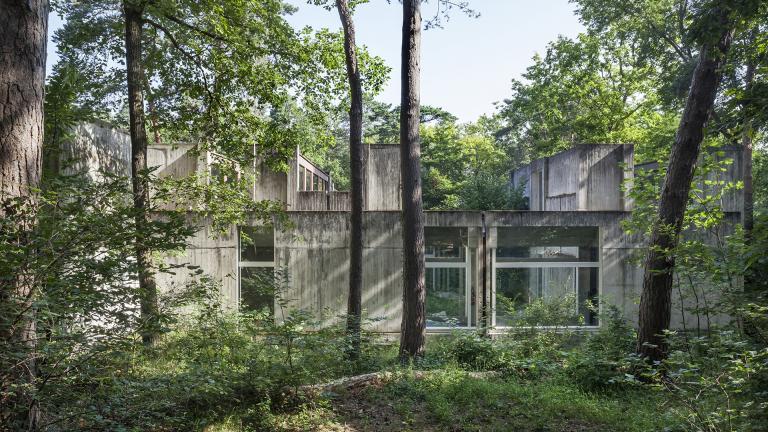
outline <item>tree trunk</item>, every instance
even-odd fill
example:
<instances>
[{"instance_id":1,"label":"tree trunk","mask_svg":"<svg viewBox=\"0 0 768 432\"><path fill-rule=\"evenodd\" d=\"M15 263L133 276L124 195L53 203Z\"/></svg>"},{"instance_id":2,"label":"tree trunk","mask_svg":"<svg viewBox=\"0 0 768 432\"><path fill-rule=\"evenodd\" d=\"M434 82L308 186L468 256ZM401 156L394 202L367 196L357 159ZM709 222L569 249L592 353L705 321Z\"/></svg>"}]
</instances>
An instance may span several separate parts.
<instances>
[{"instance_id":1,"label":"tree trunk","mask_svg":"<svg viewBox=\"0 0 768 432\"><path fill-rule=\"evenodd\" d=\"M662 188L657 217L653 230L644 269L644 276L639 315L638 353L653 361L665 359L667 348L664 335L670 324L672 276L675 264L674 250L678 242L695 168L703 138L704 127L713 105L721 75L721 69L732 38L732 30L725 9L717 11L722 31L716 44L706 43L702 45L683 114L676 134L669 161L666 177Z\"/></svg>"},{"instance_id":2,"label":"tree trunk","mask_svg":"<svg viewBox=\"0 0 768 432\"><path fill-rule=\"evenodd\" d=\"M24 1L3 1L0 5L0 103L0 205L0 217L4 217L14 209L4 206L7 200L26 196L34 202L34 189L39 186L42 168L42 153L44 126L44 98L49 4L47 0L28 0ZM34 389L36 373L36 328L33 299L35 295L32 277L21 270L11 282L0 282L0 342L6 351L24 352L24 362L13 364L0 363L3 377L0 416L0 422L17 429L37 430L39 421L38 403L34 395L27 391L9 397L5 392L10 384L31 384ZM18 242L26 242L22 236Z\"/></svg>"},{"instance_id":3,"label":"tree trunk","mask_svg":"<svg viewBox=\"0 0 768 432\"><path fill-rule=\"evenodd\" d=\"M148 139L146 131L142 85L145 81L142 54L143 8L130 2L124 2L127 81L129 109L129 127L131 139L132 159L131 169L134 206L136 213L135 219L136 237L135 250L139 276L140 303L142 327L142 340L145 345L152 345L155 341L158 333L157 324L158 312L156 283L152 269L151 252L145 244L145 236L149 222L149 184L146 176Z\"/></svg>"},{"instance_id":4,"label":"tree trunk","mask_svg":"<svg viewBox=\"0 0 768 432\"><path fill-rule=\"evenodd\" d=\"M404 259L403 278L403 302L400 349L400 357L402 361L423 356L425 339L425 294L424 229L422 195L420 171L420 139L419 135L420 113L420 43L421 27L420 0L403 0L402 50L400 131L401 153L403 255Z\"/></svg>"},{"instance_id":5,"label":"tree trunk","mask_svg":"<svg viewBox=\"0 0 768 432\"><path fill-rule=\"evenodd\" d=\"M363 105L362 88L356 53L355 30L347 0L335 0L344 33L344 44L347 74L350 87L350 96L351 100L349 113L350 123L350 161L351 203L350 262L347 331L351 343L349 355L352 360L359 358L360 350L361 317L362 311L363 255L363 215L364 199L363 195L364 181L364 156L362 138Z\"/></svg>"},{"instance_id":6,"label":"tree trunk","mask_svg":"<svg viewBox=\"0 0 768 432\"><path fill-rule=\"evenodd\" d=\"M744 185L743 192L744 205L743 212L743 224L747 241L750 241L754 224L753 204L754 206L753 189L752 161L753 153L753 135L752 121L749 115L747 107L751 98L751 91L755 73L756 65L754 60L748 60L745 76L745 93L748 99L744 104L745 113L743 121L742 144L743 148L742 152L743 178Z\"/></svg>"},{"instance_id":7,"label":"tree trunk","mask_svg":"<svg viewBox=\"0 0 768 432\"><path fill-rule=\"evenodd\" d=\"M753 239L754 217L753 163L753 124L751 116L752 90L757 61L753 58L748 58L745 76L745 93L746 99L741 103L744 114L742 121L742 158L743 180L743 208L742 219L746 245L751 247ZM744 275L744 290L748 300L753 299L755 295L760 293L760 282L757 278L756 269L748 268ZM757 324L754 319L748 315L742 315L744 333L754 338L759 334ZM749 44L754 45L758 29L753 29Z\"/></svg>"}]
</instances>

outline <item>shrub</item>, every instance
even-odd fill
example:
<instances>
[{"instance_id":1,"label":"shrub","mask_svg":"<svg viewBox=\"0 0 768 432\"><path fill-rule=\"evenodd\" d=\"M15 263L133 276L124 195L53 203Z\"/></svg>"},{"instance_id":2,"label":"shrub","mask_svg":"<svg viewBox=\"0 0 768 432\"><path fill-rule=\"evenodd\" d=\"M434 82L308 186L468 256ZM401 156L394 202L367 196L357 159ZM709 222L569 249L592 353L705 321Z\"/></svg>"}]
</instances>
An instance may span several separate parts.
<instances>
[{"instance_id":1,"label":"shrub","mask_svg":"<svg viewBox=\"0 0 768 432\"><path fill-rule=\"evenodd\" d=\"M683 422L687 429L706 431L752 431L765 430L768 418L768 348L755 346L748 340L731 331L711 332L710 337L700 337L687 340L684 349L673 350L663 366L667 372L661 384L675 404L674 412Z\"/></svg>"},{"instance_id":2,"label":"shrub","mask_svg":"<svg viewBox=\"0 0 768 432\"><path fill-rule=\"evenodd\" d=\"M602 325L599 330L589 335L582 345L568 354L565 371L568 377L586 390L596 390L638 384L636 374L645 368L645 363L634 354L636 335L634 329L627 323L619 309L612 305L604 305L600 318Z\"/></svg>"},{"instance_id":3,"label":"shrub","mask_svg":"<svg viewBox=\"0 0 768 432\"><path fill-rule=\"evenodd\" d=\"M456 333L447 348L447 354L450 360L454 361L463 368L477 371L498 369L504 365L504 354L490 338L474 333L462 332L464 333Z\"/></svg>"}]
</instances>

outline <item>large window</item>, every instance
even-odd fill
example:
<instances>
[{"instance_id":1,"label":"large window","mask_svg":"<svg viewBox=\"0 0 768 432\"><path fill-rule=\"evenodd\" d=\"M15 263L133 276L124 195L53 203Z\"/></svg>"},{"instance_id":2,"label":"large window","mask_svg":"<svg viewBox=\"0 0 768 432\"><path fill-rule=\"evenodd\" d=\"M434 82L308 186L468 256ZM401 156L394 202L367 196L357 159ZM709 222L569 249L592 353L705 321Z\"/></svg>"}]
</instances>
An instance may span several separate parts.
<instances>
[{"instance_id":1,"label":"large window","mask_svg":"<svg viewBox=\"0 0 768 432\"><path fill-rule=\"evenodd\" d=\"M243 310L254 311L261 311L268 310L274 313L274 291L275 287L274 272L274 234L272 228L260 227L239 227L239 233L238 281L240 306Z\"/></svg>"},{"instance_id":2,"label":"large window","mask_svg":"<svg viewBox=\"0 0 768 432\"><path fill-rule=\"evenodd\" d=\"M469 251L466 239L466 228L425 227L426 290L426 302L427 326L432 328L467 327L471 325L473 310L470 271Z\"/></svg>"},{"instance_id":3,"label":"large window","mask_svg":"<svg viewBox=\"0 0 768 432\"><path fill-rule=\"evenodd\" d=\"M598 229L594 227L515 227L498 229L497 247L494 251L494 322L496 326L503 327L515 325L526 307L537 301L541 304L548 304L553 315L550 319L562 319L566 322L551 323L559 325L581 325L594 326L598 325L597 315L590 306L597 304L599 288L599 252Z\"/></svg>"}]
</instances>

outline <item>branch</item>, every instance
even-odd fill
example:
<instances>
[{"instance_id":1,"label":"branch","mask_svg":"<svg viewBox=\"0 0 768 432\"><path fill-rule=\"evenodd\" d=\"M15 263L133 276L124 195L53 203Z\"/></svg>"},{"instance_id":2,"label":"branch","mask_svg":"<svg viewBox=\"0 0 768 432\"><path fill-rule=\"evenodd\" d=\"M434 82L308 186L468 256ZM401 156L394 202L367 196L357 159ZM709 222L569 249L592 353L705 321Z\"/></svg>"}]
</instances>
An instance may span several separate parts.
<instances>
[{"instance_id":1,"label":"branch","mask_svg":"<svg viewBox=\"0 0 768 432\"><path fill-rule=\"evenodd\" d=\"M433 17L429 19L425 20L425 31L435 27L442 28L442 18L449 19L449 11L454 7L458 9L469 17L476 18L480 16L480 13L470 8L468 1L437 0L437 8ZM441 5L445 7L441 11Z\"/></svg>"},{"instance_id":2,"label":"branch","mask_svg":"<svg viewBox=\"0 0 768 432\"><path fill-rule=\"evenodd\" d=\"M162 25L150 19L146 18L143 20L148 24L163 32L171 42L174 47L197 66L202 75L205 89L211 101L215 101L214 95L212 94L205 69L200 58L188 52L181 47L177 40L173 35L171 31Z\"/></svg>"},{"instance_id":3,"label":"branch","mask_svg":"<svg viewBox=\"0 0 768 432\"><path fill-rule=\"evenodd\" d=\"M169 14L165 14L164 16L171 21L180 25L186 28L204 35L216 40L224 42L231 42L222 36L213 33L190 24L179 18Z\"/></svg>"},{"instance_id":4,"label":"branch","mask_svg":"<svg viewBox=\"0 0 768 432\"><path fill-rule=\"evenodd\" d=\"M686 54L676 42L664 32L662 32L652 21L647 21L651 29L667 42L668 42L683 61L690 61L692 57L688 54Z\"/></svg>"}]
</instances>

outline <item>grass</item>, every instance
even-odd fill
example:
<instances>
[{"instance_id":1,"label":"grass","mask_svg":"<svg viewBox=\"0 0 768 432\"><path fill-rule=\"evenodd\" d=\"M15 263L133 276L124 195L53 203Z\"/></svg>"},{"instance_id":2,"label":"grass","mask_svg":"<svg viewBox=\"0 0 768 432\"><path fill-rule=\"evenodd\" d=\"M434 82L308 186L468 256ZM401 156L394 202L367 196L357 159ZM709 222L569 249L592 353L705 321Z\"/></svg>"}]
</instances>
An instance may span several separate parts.
<instances>
[{"instance_id":1,"label":"grass","mask_svg":"<svg viewBox=\"0 0 768 432\"><path fill-rule=\"evenodd\" d=\"M639 431L664 430L665 419L660 408L663 401L659 395L646 392L622 392L594 394L583 391L576 386L561 379L554 378L535 381L496 377L475 378L462 371L449 368L436 370L417 380L409 371L401 371L389 382L337 394L327 394L288 413L268 413L263 411L257 427L235 416L226 423L206 430L210 432L231 432L243 430L314 431L499 431Z\"/></svg>"}]
</instances>

